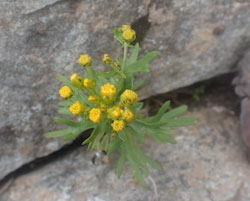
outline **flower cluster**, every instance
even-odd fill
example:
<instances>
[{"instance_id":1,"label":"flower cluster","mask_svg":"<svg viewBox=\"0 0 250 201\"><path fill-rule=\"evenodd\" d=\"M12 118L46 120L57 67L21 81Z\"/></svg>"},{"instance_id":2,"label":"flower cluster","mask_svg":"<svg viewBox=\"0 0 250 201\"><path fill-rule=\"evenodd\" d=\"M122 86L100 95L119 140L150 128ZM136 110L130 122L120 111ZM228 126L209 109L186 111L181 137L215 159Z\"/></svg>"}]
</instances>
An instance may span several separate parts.
<instances>
[{"instance_id":1,"label":"flower cluster","mask_svg":"<svg viewBox=\"0 0 250 201\"><path fill-rule=\"evenodd\" d=\"M70 105L69 109L72 115L78 116L83 115L87 115L90 120L95 123L99 123L106 118L112 120L111 125L114 131L118 132L124 129L127 124L133 121L135 116L134 112L131 108L138 100L138 96L136 92L127 88L120 96L117 96L117 90L116 86L110 83L107 83L101 86L99 91L96 90L96 81L91 78L85 78L85 79L75 72L71 77L71 83L77 87L82 88L85 92L89 94L87 100L89 101L89 105L93 104L93 107L89 107L82 103L78 100ZM73 90L68 86L63 86L59 91L61 98L66 99L70 98L73 94Z\"/></svg>"}]
</instances>

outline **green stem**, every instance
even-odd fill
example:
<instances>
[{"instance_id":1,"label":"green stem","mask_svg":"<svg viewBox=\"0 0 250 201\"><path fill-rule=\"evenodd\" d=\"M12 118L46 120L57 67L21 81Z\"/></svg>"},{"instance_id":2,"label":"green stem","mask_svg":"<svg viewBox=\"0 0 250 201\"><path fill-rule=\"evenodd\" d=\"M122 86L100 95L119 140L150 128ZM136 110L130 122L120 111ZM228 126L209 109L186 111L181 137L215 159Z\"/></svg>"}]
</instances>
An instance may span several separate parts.
<instances>
[{"instance_id":1,"label":"green stem","mask_svg":"<svg viewBox=\"0 0 250 201\"><path fill-rule=\"evenodd\" d=\"M128 51L128 44L126 43L124 43L123 59L122 66L121 65L121 70L120 72L122 73L121 78L123 78L119 81L120 83L120 84L122 91L125 83L126 75L126 73L125 75L124 70L126 63L126 62Z\"/></svg>"},{"instance_id":2,"label":"green stem","mask_svg":"<svg viewBox=\"0 0 250 201\"><path fill-rule=\"evenodd\" d=\"M124 43L124 47L123 58L123 63L121 69L123 72L126 64L127 55L128 51L128 44L126 43Z\"/></svg>"}]
</instances>

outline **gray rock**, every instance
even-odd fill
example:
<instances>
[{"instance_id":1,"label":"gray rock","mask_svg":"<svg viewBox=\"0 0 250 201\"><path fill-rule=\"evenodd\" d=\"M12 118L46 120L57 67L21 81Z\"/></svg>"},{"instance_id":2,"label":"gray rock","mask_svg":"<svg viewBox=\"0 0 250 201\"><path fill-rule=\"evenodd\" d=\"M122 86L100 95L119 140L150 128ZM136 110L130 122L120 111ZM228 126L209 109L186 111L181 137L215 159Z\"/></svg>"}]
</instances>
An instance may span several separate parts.
<instances>
[{"instance_id":1,"label":"gray rock","mask_svg":"<svg viewBox=\"0 0 250 201\"><path fill-rule=\"evenodd\" d=\"M0 200L7 201L25 200L26 201L41 201L60 200L67 201L71 200L78 201L133 201L151 201L156 200L156 195L152 181L155 183L159 200L164 201L181 201L185 200L200 201L250 201L250 172L249 165L245 158L244 151L244 147L239 136L238 118L233 111L224 107L224 103L217 103L212 100L206 100L207 104L199 105L192 109L189 115L194 115L199 117L199 123L195 126L179 129L175 139L179 142L175 145L165 144L157 145L148 139L145 149L149 155L157 159L163 165L163 172L153 171L151 179L148 179L149 187L145 189L136 184L131 177L130 171L126 170L125 174L119 179L115 175L114 167L115 158L112 158L108 164L98 163L94 166L91 160L94 152L86 152L84 148L69 155L63 159L53 163L40 170L18 178L13 182L9 189L0 196Z\"/></svg>"},{"instance_id":2,"label":"gray rock","mask_svg":"<svg viewBox=\"0 0 250 201\"><path fill-rule=\"evenodd\" d=\"M16 1L2 0L0 4L0 25L1 29L0 36L0 83L1 87L0 94L0 178L25 163L37 157L48 154L59 148L63 143L58 140L49 140L44 138L42 134L59 127L52 122L52 118L55 114L58 99L57 90L60 84L54 79L57 72L68 76L74 71L80 71L76 61L79 54L87 52L94 58L97 68L103 69L100 60L101 54L108 52L115 52L111 55L118 55L117 44L112 37L112 27L127 23L133 23L139 34L145 35L144 39L140 38L144 50L160 49L161 55L153 64L151 75L146 77L148 84L141 91L141 97L145 98L151 95L168 91L223 73L235 70L234 68L242 53L249 46L250 24L250 2L233 0L220 2L209 0L198 1L192 0L187 3L179 0L171 1L136 1L132 0L126 1L52 0L30 1L24 0Z\"/></svg>"}]
</instances>

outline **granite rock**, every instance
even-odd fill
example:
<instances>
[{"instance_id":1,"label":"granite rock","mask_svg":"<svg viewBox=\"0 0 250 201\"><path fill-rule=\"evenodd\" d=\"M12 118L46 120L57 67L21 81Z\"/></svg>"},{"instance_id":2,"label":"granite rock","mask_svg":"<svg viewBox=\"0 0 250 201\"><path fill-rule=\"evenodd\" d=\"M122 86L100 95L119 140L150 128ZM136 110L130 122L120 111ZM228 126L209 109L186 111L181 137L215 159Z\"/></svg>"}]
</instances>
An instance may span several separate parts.
<instances>
[{"instance_id":1,"label":"granite rock","mask_svg":"<svg viewBox=\"0 0 250 201\"><path fill-rule=\"evenodd\" d=\"M60 84L54 79L57 72L68 76L74 71L80 71L76 61L79 54L87 52L94 58L96 67L103 70L100 60L101 54L108 52L114 52L113 56L118 54L117 44L112 38L112 27L127 23L132 23L140 36L139 40L143 47L143 51L156 49L160 51L160 57L153 63L151 76L143 77L149 82L141 91L141 97L145 98L151 95L164 92L224 73L235 70L236 65L242 54L249 46L250 26L250 2L234 0L227 1L199 0L191 0L187 2L179 0L156 1L140 0L119 1L111 0L107 1L95 0L42 0L38 1L26 0L15 1L4 0L0 2L0 72L0 149L1 153L0 160L0 179L21 165L41 156L46 155L60 148L63 143L59 140L49 140L44 138L42 134L59 127L52 122L52 118L55 114L58 99L57 90Z\"/></svg>"},{"instance_id":2,"label":"granite rock","mask_svg":"<svg viewBox=\"0 0 250 201\"><path fill-rule=\"evenodd\" d=\"M233 110L225 107L224 104L214 103L210 100L205 104L197 106L191 109L190 115L196 115L199 119L199 123L195 126L179 129L176 135L177 145L163 144L159 145L153 142L148 139L145 149L147 154L157 159L161 164L164 170L160 172L153 170L151 178L146 179L149 185L148 188L144 188L135 183L128 168L126 170L120 179L116 177L114 169L116 156L111 158L109 163L101 163L100 161L95 164L92 163L93 152L86 152L84 147L45 167L35 172L20 177L15 180L6 191L0 195L0 200L7 201L14 201L18 200L31 201L45 201L56 200L67 201L71 200L78 201L150 201L156 200L161 201L192 201L250 201L250 173L249 164L245 157L243 144L239 136L239 121Z\"/></svg>"}]
</instances>

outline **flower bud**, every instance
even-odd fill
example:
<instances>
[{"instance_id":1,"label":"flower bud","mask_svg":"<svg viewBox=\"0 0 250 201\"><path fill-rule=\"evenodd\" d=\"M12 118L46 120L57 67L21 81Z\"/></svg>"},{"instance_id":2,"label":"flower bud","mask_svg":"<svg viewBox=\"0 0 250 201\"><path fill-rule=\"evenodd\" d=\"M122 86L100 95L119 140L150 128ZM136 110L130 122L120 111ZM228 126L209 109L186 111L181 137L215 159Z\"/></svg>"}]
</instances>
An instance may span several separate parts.
<instances>
[{"instance_id":1,"label":"flower bud","mask_svg":"<svg viewBox=\"0 0 250 201\"><path fill-rule=\"evenodd\" d=\"M92 108L89 113L89 118L91 121L95 123L99 123L101 121L102 113L100 109L98 108Z\"/></svg>"},{"instance_id":2,"label":"flower bud","mask_svg":"<svg viewBox=\"0 0 250 201\"><path fill-rule=\"evenodd\" d=\"M124 129L125 127L125 122L122 120L117 120L113 121L113 123L111 125L114 131L118 132Z\"/></svg>"},{"instance_id":3,"label":"flower bud","mask_svg":"<svg viewBox=\"0 0 250 201\"><path fill-rule=\"evenodd\" d=\"M106 99L111 100L115 97L116 93L116 88L113 84L108 83L104 84L102 87L101 85L101 90L100 92L103 98Z\"/></svg>"},{"instance_id":4,"label":"flower bud","mask_svg":"<svg viewBox=\"0 0 250 201\"><path fill-rule=\"evenodd\" d=\"M137 93L132 90L127 89L121 94L120 98L121 104L125 106L130 106L134 104L134 103L138 101L138 97Z\"/></svg>"},{"instance_id":5,"label":"flower bud","mask_svg":"<svg viewBox=\"0 0 250 201\"><path fill-rule=\"evenodd\" d=\"M82 86L83 78L83 77L77 73L75 73L71 75L70 79L72 84L76 86L81 88L83 85Z\"/></svg>"},{"instance_id":6,"label":"flower bud","mask_svg":"<svg viewBox=\"0 0 250 201\"><path fill-rule=\"evenodd\" d=\"M87 54L84 54L80 55L80 56L78 60L78 63L81 65L86 67L91 65L92 64L92 60L90 56Z\"/></svg>"},{"instance_id":7,"label":"flower bud","mask_svg":"<svg viewBox=\"0 0 250 201\"><path fill-rule=\"evenodd\" d=\"M71 88L67 86L62 86L64 87L60 88L59 93L61 97L65 99L70 98L73 94L73 92Z\"/></svg>"},{"instance_id":8,"label":"flower bud","mask_svg":"<svg viewBox=\"0 0 250 201\"><path fill-rule=\"evenodd\" d=\"M81 114L85 111L86 106L83 104L79 102L81 101L76 101L75 103L71 105L69 109L72 114L76 116L80 115Z\"/></svg>"},{"instance_id":9,"label":"flower bud","mask_svg":"<svg viewBox=\"0 0 250 201\"><path fill-rule=\"evenodd\" d=\"M104 54L102 60L104 63L105 64L111 64L112 60L112 59L109 54Z\"/></svg>"},{"instance_id":10,"label":"flower bud","mask_svg":"<svg viewBox=\"0 0 250 201\"><path fill-rule=\"evenodd\" d=\"M136 38L136 32L132 29L125 29L127 30L123 31L122 35L125 41L129 43L134 41Z\"/></svg>"}]
</instances>

